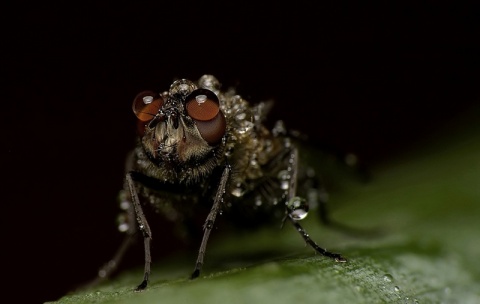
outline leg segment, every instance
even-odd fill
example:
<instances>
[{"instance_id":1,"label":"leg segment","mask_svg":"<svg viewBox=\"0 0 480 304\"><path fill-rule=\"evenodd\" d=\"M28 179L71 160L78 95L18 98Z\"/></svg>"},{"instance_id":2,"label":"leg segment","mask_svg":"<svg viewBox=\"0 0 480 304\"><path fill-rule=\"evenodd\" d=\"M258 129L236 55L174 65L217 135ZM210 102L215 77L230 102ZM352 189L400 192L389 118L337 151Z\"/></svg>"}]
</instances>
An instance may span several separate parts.
<instances>
[{"instance_id":1,"label":"leg segment","mask_svg":"<svg viewBox=\"0 0 480 304\"><path fill-rule=\"evenodd\" d=\"M223 195L225 191L226 183L229 177L230 173L230 168L227 166L224 170L221 177L220 184L217 190L212 208L208 215L203 228L204 232L203 238L200 246L195 268L191 276L191 279L194 279L198 277L202 268L208 240L212 229L217 215L219 211L222 200Z\"/></svg>"},{"instance_id":2,"label":"leg segment","mask_svg":"<svg viewBox=\"0 0 480 304\"><path fill-rule=\"evenodd\" d=\"M300 234L307 244L311 246L315 251L327 257L333 258L338 262L345 262L348 261L339 254L332 253L322 248L313 241L305 230L298 222L299 218L296 214L299 210L291 209L287 208L287 214L286 218L293 224L296 229ZM288 204L296 195L296 190L298 163L298 151L296 147L292 147L288 167L288 172L290 172L290 181L286 203Z\"/></svg>"},{"instance_id":3,"label":"leg segment","mask_svg":"<svg viewBox=\"0 0 480 304\"><path fill-rule=\"evenodd\" d=\"M139 228L143 235L144 241L145 260L144 273L144 277L142 282L137 286L136 291L141 291L147 287L151 269L151 260L150 245L152 237L151 230L149 226L140 203L133 179L130 173L126 173L126 187L128 188L131 195L131 199L134 209Z\"/></svg>"},{"instance_id":4,"label":"leg segment","mask_svg":"<svg viewBox=\"0 0 480 304\"><path fill-rule=\"evenodd\" d=\"M303 238L307 244L311 246L315 251L327 257L333 258L336 262L346 262L347 260L339 254L330 252L316 244L309 236L305 229L295 220L293 219L291 215L287 215L289 216L287 217L297 230Z\"/></svg>"}]
</instances>

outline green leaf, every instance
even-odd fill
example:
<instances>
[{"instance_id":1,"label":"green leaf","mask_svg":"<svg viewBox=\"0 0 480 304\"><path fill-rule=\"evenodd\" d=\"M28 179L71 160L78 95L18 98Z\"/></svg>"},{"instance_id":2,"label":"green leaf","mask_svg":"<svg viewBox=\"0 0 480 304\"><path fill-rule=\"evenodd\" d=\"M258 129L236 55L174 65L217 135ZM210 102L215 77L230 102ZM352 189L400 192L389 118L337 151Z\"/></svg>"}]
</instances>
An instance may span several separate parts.
<instances>
[{"instance_id":1,"label":"green leaf","mask_svg":"<svg viewBox=\"0 0 480 304\"><path fill-rule=\"evenodd\" d=\"M360 183L347 176L330 175L337 183L330 195L332 214L336 221L366 230L371 229L374 233L352 234L321 225L317 217L310 215L301 223L315 242L335 252L340 252L348 259L348 263L338 263L313 252L303 241L296 231L287 225L281 229L270 227L248 234L225 233L210 242L203 273L198 279L192 281L187 278L193 269L195 259L193 255L174 257L167 261L155 261L149 286L144 292L133 292L133 288L142 281L142 269L135 269L92 289L74 292L54 303L296 303L480 303L480 264L478 260L480 253L480 129L474 117L474 124L451 131L446 130L436 137L428 138L416 148L390 161L371 168L373 179L367 183ZM452 123L452 127L461 120Z\"/></svg>"}]
</instances>

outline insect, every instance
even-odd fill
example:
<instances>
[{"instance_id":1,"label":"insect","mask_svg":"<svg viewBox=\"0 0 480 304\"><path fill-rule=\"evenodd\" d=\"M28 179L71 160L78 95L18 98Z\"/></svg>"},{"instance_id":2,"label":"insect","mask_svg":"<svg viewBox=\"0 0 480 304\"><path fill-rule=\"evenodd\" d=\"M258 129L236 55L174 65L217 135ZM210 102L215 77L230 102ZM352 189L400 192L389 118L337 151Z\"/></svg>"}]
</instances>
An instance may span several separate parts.
<instances>
[{"instance_id":1,"label":"insect","mask_svg":"<svg viewBox=\"0 0 480 304\"><path fill-rule=\"evenodd\" d=\"M329 252L316 244L298 222L307 216L309 205L306 198L315 200L315 187L307 181L312 180L311 174L300 166L297 147L280 120L271 131L263 125L269 108L269 103L263 102L253 105L249 103L232 89L222 91L220 82L213 75L205 75L195 82L185 79L174 80L168 91L160 93L149 91L142 92L134 98L133 111L138 121L138 140L128 162L121 206L126 213L118 228L126 232L125 240L113 259L99 271L99 278L109 277L138 231L143 238L145 255L144 278L135 290L139 291L146 288L150 279L152 258L150 251L152 233L145 210L152 209L174 222L185 223L195 216L195 206L206 206L208 211L202 227L195 228L203 234L199 247L198 255L191 278L198 278L203 266L208 240L219 214L231 215L234 219L242 218L239 223L247 224L256 217L262 219L272 215L291 223L307 244L319 253L338 262L347 262L340 254Z\"/></svg>"}]
</instances>

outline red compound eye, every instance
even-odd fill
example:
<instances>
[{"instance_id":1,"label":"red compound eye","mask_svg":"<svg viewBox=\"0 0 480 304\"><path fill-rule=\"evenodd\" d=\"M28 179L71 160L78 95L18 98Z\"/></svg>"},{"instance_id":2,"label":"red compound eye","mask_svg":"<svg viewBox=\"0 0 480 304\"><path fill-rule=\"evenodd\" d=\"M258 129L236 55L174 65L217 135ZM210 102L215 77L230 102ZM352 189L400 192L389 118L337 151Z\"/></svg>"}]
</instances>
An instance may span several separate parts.
<instances>
[{"instance_id":1,"label":"red compound eye","mask_svg":"<svg viewBox=\"0 0 480 304\"><path fill-rule=\"evenodd\" d=\"M164 102L162 98L156 93L152 91L143 91L136 96L133 101L132 110L139 120L143 122L147 122L153 119L159 110L162 106Z\"/></svg>"},{"instance_id":2,"label":"red compound eye","mask_svg":"<svg viewBox=\"0 0 480 304\"><path fill-rule=\"evenodd\" d=\"M212 120L206 121L195 121L197 127L202 137L208 144L213 145L218 143L222 138L225 134L226 130L226 121L224 116L221 110Z\"/></svg>"},{"instance_id":3,"label":"red compound eye","mask_svg":"<svg viewBox=\"0 0 480 304\"><path fill-rule=\"evenodd\" d=\"M185 105L186 113L194 120L200 134L205 141L211 145L218 143L224 135L226 131L226 122L225 117L220 110L220 104L217 95L211 91L206 89L197 89L187 96Z\"/></svg>"}]
</instances>

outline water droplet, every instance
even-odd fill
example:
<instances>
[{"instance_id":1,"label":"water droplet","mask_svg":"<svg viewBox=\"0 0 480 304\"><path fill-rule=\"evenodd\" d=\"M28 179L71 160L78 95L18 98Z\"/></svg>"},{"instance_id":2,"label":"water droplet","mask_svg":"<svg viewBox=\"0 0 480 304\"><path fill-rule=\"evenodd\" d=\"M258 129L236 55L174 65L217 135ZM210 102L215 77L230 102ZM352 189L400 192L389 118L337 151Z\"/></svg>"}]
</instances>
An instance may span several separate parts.
<instances>
[{"instance_id":1,"label":"water droplet","mask_svg":"<svg viewBox=\"0 0 480 304\"><path fill-rule=\"evenodd\" d=\"M235 188L231 191L231 194L236 197L242 197L246 190L245 189L241 184L237 184Z\"/></svg>"},{"instance_id":2,"label":"water droplet","mask_svg":"<svg viewBox=\"0 0 480 304\"><path fill-rule=\"evenodd\" d=\"M287 171L289 170L281 170L277 175L277 177L280 181L280 188L283 190L287 190L289 187L290 173Z\"/></svg>"},{"instance_id":3,"label":"water droplet","mask_svg":"<svg viewBox=\"0 0 480 304\"><path fill-rule=\"evenodd\" d=\"M282 170L277 174L277 178L281 180L288 180L290 179L290 175L288 171L289 170Z\"/></svg>"},{"instance_id":4,"label":"water droplet","mask_svg":"<svg viewBox=\"0 0 480 304\"><path fill-rule=\"evenodd\" d=\"M240 113L235 116L237 120L244 120L246 117L246 113Z\"/></svg>"},{"instance_id":5,"label":"water droplet","mask_svg":"<svg viewBox=\"0 0 480 304\"><path fill-rule=\"evenodd\" d=\"M183 91L187 91L189 87L188 86L187 84L180 84L178 87L179 89Z\"/></svg>"},{"instance_id":6,"label":"water droplet","mask_svg":"<svg viewBox=\"0 0 480 304\"><path fill-rule=\"evenodd\" d=\"M400 291L400 287L399 286L395 286L394 289L395 292L399 292Z\"/></svg>"},{"instance_id":7,"label":"water droplet","mask_svg":"<svg viewBox=\"0 0 480 304\"><path fill-rule=\"evenodd\" d=\"M303 209L299 209L292 212L291 213L291 214L294 220L303 220L308 215L308 211L302 210Z\"/></svg>"},{"instance_id":8,"label":"water droplet","mask_svg":"<svg viewBox=\"0 0 480 304\"><path fill-rule=\"evenodd\" d=\"M213 91L218 91L220 84L218 80L212 75L203 75L199 80L198 82L200 87L212 90Z\"/></svg>"},{"instance_id":9,"label":"water droplet","mask_svg":"<svg viewBox=\"0 0 480 304\"><path fill-rule=\"evenodd\" d=\"M179 79L181 80L176 80L170 87L169 93L172 97L173 96L178 94L186 96L187 95L191 92L196 89L195 85L192 81L184 79Z\"/></svg>"},{"instance_id":10,"label":"water droplet","mask_svg":"<svg viewBox=\"0 0 480 304\"><path fill-rule=\"evenodd\" d=\"M126 223L122 223L118 225L118 230L121 232L125 232L129 229L129 225Z\"/></svg>"},{"instance_id":11,"label":"water droplet","mask_svg":"<svg viewBox=\"0 0 480 304\"><path fill-rule=\"evenodd\" d=\"M294 220L303 220L308 215L309 207L307 202L304 198L298 197L293 197L287 202L286 206L290 214Z\"/></svg>"},{"instance_id":12,"label":"water droplet","mask_svg":"<svg viewBox=\"0 0 480 304\"><path fill-rule=\"evenodd\" d=\"M246 136L250 133L254 126L254 125L252 122L245 120L241 122L241 123L237 128L238 135L239 134L245 136Z\"/></svg>"},{"instance_id":13,"label":"water droplet","mask_svg":"<svg viewBox=\"0 0 480 304\"><path fill-rule=\"evenodd\" d=\"M126 200L124 200L120 202L120 208L123 210L128 210L130 206L130 202Z\"/></svg>"},{"instance_id":14,"label":"water droplet","mask_svg":"<svg viewBox=\"0 0 480 304\"><path fill-rule=\"evenodd\" d=\"M262 199L261 196L256 196L255 199L255 205L257 206L261 206L263 202L262 203Z\"/></svg>"},{"instance_id":15,"label":"water droplet","mask_svg":"<svg viewBox=\"0 0 480 304\"><path fill-rule=\"evenodd\" d=\"M390 274L386 274L383 276L383 280L386 282L393 282L393 276Z\"/></svg>"}]
</instances>

